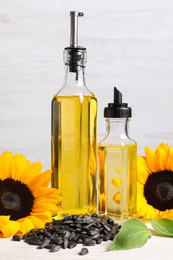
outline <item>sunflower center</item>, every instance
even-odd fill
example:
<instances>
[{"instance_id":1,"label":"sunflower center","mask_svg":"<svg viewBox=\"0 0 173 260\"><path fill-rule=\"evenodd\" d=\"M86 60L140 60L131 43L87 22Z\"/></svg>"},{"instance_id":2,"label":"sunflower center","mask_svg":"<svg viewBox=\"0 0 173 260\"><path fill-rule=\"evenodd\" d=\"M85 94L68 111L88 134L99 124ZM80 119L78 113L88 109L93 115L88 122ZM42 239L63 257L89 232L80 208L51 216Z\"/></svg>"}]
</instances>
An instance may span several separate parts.
<instances>
[{"instance_id":1,"label":"sunflower center","mask_svg":"<svg viewBox=\"0 0 173 260\"><path fill-rule=\"evenodd\" d=\"M34 197L31 191L28 186L21 182L20 181L8 178L4 180L0 180L0 215L10 215L10 220L15 220L26 217L27 216L31 214L32 208L34 204Z\"/></svg>"},{"instance_id":2,"label":"sunflower center","mask_svg":"<svg viewBox=\"0 0 173 260\"><path fill-rule=\"evenodd\" d=\"M171 200L169 199L173 198L173 185L169 183L165 182L161 183L160 183L157 188L157 193L160 199L165 200Z\"/></svg>"},{"instance_id":3,"label":"sunflower center","mask_svg":"<svg viewBox=\"0 0 173 260\"><path fill-rule=\"evenodd\" d=\"M167 171L156 172L149 175L147 180L144 186L144 195L146 199L148 204L161 211L170 210L168 209L173 209L173 172L171 171L169 171L165 170Z\"/></svg>"},{"instance_id":4,"label":"sunflower center","mask_svg":"<svg viewBox=\"0 0 173 260\"><path fill-rule=\"evenodd\" d=\"M10 209L17 210L20 208L20 200L19 196L13 193L9 192L4 192L2 195L1 199L3 207L6 209Z\"/></svg>"}]
</instances>

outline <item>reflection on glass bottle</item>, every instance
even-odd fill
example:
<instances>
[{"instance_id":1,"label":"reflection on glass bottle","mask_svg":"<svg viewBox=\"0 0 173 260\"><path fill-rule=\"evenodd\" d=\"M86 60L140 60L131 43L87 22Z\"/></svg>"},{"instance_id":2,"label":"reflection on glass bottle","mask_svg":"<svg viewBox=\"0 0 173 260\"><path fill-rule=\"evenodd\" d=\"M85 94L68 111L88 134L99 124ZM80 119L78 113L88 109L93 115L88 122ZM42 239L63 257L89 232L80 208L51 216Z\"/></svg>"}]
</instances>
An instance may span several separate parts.
<instances>
[{"instance_id":1,"label":"reflection on glass bottle","mask_svg":"<svg viewBox=\"0 0 173 260\"><path fill-rule=\"evenodd\" d=\"M100 142L98 147L99 157L99 177L98 181L99 189L99 213L108 215L117 219L125 219L131 216L135 216L136 212L136 194L137 178L136 174L137 152L137 147L136 142L129 138L128 133L128 123L131 116L131 108L128 107L126 103L122 103L122 94L114 87L114 103L110 103L104 110L104 117L106 118L107 126L107 134L105 138Z\"/></svg>"},{"instance_id":2,"label":"reflection on glass bottle","mask_svg":"<svg viewBox=\"0 0 173 260\"><path fill-rule=\"evenodd\" d=\"M84 14L80 12L70 12L71 20L71 43L69 47L65 48L64 53L65 71L65 83L58 93L53 97L52 104L52 116L51 120L52 130L51 138L52 148L52 168L53 172L52 177L52 187L59 188L62 190L62 200L59 215L62 216L70 214L90 214L96 212L96 146L97 124L97 100L94 94L86 87L85 78L86 48L77 46L77 27L78 17Z\"/></svg>"}]
</instances>

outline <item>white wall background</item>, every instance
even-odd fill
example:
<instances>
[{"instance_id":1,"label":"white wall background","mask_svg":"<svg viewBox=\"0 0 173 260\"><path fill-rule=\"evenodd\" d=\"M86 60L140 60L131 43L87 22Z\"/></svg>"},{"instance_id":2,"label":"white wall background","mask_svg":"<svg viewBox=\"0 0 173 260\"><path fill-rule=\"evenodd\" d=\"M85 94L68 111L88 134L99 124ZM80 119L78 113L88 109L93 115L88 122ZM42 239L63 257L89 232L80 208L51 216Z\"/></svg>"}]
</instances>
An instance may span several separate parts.
<instances>
[{"instance_id":1,"label":"white wall background","mask_svg":"<svg viewBox=\"0 0 173 260\"><path fill-rule=\"evenodd\" d=\"M62 85L64 77L64 68L62 56L64 47L69 46L69 12L73 10L83 11L85 15L80 21L79 30L80 45L87 47L88 51L87 73L86 78L88 87L96 94L99 104L99 139L105 135L105 123L102 115L104 106L112 100L113 87L117 86L123 94L124 99L133 109L133 116L130 127L131 136L138 142L139 154L141 155L145 146L150 146L154 148L161 142L166 142L173 146L173 0L167 0L59 0L0 0L0 153L7 149L15 153L23 153L32 161L42 160L44 168L50 168L50 105L52 97Z\"/></svg>"}]
</instances>

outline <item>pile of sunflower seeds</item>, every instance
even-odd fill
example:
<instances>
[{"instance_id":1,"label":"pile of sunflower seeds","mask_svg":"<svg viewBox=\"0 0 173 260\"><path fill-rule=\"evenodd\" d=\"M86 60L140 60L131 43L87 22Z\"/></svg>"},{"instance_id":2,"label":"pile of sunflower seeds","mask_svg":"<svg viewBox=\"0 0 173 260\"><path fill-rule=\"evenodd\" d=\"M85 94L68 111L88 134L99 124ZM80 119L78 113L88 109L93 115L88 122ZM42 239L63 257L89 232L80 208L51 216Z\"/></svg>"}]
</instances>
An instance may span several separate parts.
<instances>
[{"instance_id":1,"label":"pile of sunflower seeds","mask_svg":"<svg viewBox=\"0 0 173 260\"><path fill-rule=\"evenodd\" d=\"M25 242L31 245L38 245L38 249L46 248L49 249L49 252L54 252L59 251L62 247L63 249L70 248L74 248L77 244L81 244L84 246L93 246L99 244L103 241L112 240L119 231L121 227L120 225L114 222L111 218L104 216L101 217L96 214L90 215L81 215L83 216L75 215L70 215L65 217L61 220L54 220L51 222L46 224L45 228L35 229L30 231L23 236ZM78 254L83 255L88 253L88 248L82 248L81 252Z\"/></svg>"}]
</instances>

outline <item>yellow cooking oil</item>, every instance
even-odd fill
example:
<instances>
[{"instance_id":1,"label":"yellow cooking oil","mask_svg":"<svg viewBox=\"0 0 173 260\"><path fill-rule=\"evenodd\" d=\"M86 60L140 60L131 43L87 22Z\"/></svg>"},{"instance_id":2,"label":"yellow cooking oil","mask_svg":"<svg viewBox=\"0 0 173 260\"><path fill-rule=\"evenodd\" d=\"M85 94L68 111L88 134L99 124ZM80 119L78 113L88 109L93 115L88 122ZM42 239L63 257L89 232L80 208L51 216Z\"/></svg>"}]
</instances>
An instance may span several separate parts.
<instances>
[{"instance_id":1,"label":"yellow cooking oil","mask_svg":"<svg viewBox=\"0 0 173 260\"><path fill-rule=\"evenodd\" d=\"M89 96L81 95L76 96L55 96L52 101L52 131L51 135L52 155L52 187L57 188L61 190L62 201L58 213L58 215L62 217L69 214L91 214L96 212L96 156L97 108L97 101L94 95Z\"/></svg>"},{"instance_id":2,"label":"yellow cooking oil","mask_svg":"<svg viewBox=\"0 0 173 260\"><path fill-rule=\"evenodd\" d=\"M99 145L98 149L99 155L99 192L99 213L108 215L116 219L125 219L130 217L134 217L136 213L136 186L137 180L136 169L137 145L135 144L121 145L116 146L112 145Z\"/></svg>"}]
</instances>

